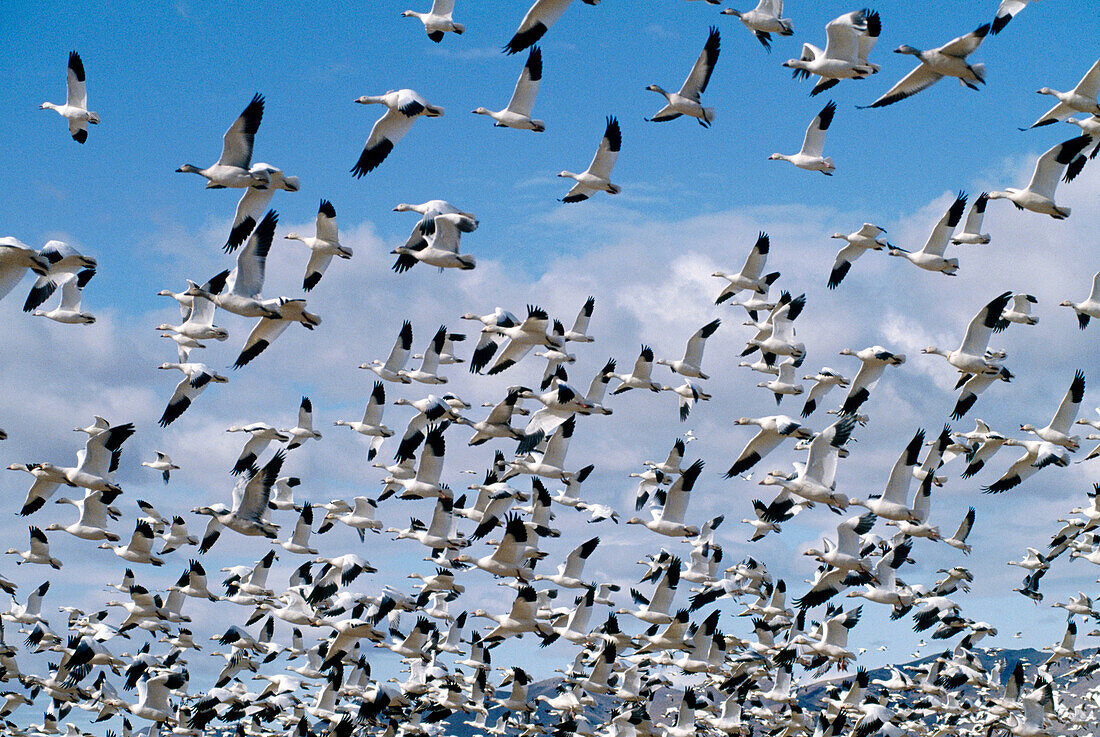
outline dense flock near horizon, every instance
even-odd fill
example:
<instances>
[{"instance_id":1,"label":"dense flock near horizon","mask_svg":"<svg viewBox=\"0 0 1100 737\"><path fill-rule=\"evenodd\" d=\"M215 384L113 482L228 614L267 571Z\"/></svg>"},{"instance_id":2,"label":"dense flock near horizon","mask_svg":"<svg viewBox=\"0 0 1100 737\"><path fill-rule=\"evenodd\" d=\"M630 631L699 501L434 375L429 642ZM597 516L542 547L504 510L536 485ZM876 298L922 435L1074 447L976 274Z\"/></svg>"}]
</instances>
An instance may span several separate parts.
<instances>
[{"instance_id":1,"label":"dense flock near horizon","mask_svg":"<svg viewBox=\"0 0 1100 737\"><path fill-rule=\"evenodd\" d=\"M324 187L252 159L270 97L242 89L243 110L209 110L210 150L227 122L220 158L208 166L160 162L241 194L232 218L224 210L224 269L159 291L179 306L179 323L157 325L167 355L158 368L181 374L156 427L137 427L125 417L89 417L70 456L11 459L7 480L2 513L21 515L30 529L1 557L0 586L11 598L0 614L0 711L6 735L327 735L511 735L859 737L1092 734L1100 703L1097 611L1087 590L1042 592L1046 572L1074 565L1086 590L1100 562L1100 482L1050 524L1049 546L1020 548L1015 605L1065 609L1065 634L1036 661L1008 660L982 645L1010 615L971 606L968 562L990 555L967 540L975 527L1003 525L995 505L1100 454L1100 419L1082 407L1091 377L1090 319L1100 317L1100 273L1062 304L1081 359L1049 393L1049 412L997 429L979 418L985 401L1011 402L1011 382L1042 360L990 346L1003 331L1038 331L1032 294L992 286L980 310L943 327L958 341L908 356L892 346L836 345L833 354L810 355L798 332L815 330L804 287L767 268L772 237L730 246L730 270L713 273L713 319L679 326L684 353L661 356L648 346L607 360L598 340L616 326L596 291L568 314L552 315L538 304L503 304L483 315L456 307L450 324L430 328L403 304L363 329L394 336L389 355L363 357L363 414L336 420L317 396L300 398L295 425L286 428L287 397L254 408L256 421L224 428L239 456L219 488L167 494L155 505L121 489L115 474L126 463L178 485L169 426L233 391L235 375L281 371L266 349L290 328L304 352L326 323L306 303L352 257ZM893 49L914 59L906 73L875 45L890 18L859 7L816 29L784 16L783 0L762 0L752 9L696 7L700 52L676 92L652 83L654 111L644 122L602 111L590 121L602 138L575 142L583 172L562 171L561 208L621 193L612 173L622 148L651 125L710 127L736 103L707 96L708 81L726 63L778 64L771 45L802 50L783 65L819 93L878 75L887 79L869 109L901 104L950 77L980 95L988 72L980 59L1009 23L1042 23L1043 5L1017 0L989 3L988 23L945 30L942 47ZM903 249L873 222L820 236L844 241L823 283L840 295L859 258L898 257L938 279L959 272L958 252L996 247L1000 234L982 232L985 210L1004 198L1029 218L1069 219L1072 210L1057 198L1100 150L1100 60L1085 56L1065 76L1081 80L1072 90L1040 89L1057 103L1032 123L1051 140L1029 182L977 194L959 193L918 250ZM28 246L16 235L0 238L0 299L22 300L26 316L95 331L97 258L58 240ZM881 439L899 453L878 494L855 496L845 488L863 471L859 440L888 411L878 387L901 381L918 361L956 378L957 399L950 417L929 413L910 436ZM640 444L647 418L618 397L643 394L646 414L677 414L686 432L667 440L668 454L637 467L633 509L598 489L599 446L569 447L576 429L631 410ZM480 223L464 206L439 199L392 207L419 216L406 242L392 251L394 280L463 279L478 263L461 245ZM623 12L564 0L535 0L495 63L513 65L519 75L507 107L472 111L535 136L552 124L536 118L544 59L537 43L564 13ZM405 135L430 137L444 111L410 88L355 99L384 109L345 178L396 165ZM363 438L362 482L358 495L308 501L302 491L327 487L295 465L300 447L327 442L346 427ZM126 123L124 110L95 112L96 61L69 52L64 103L41 103L64 118L73 141L89 147ZM872 608L929 639L938 655L903 667L910 654L892 651L888 679L870 679L850 641ZM844 150L825 150L833 118L879 115L824 100L798 152L768 157L828 176L844 164ZM811 581L782 577L790 565L752 552L797 516L818 531L803 553L818 565ZM428 12L405 11L426 31L390 43L462 44L462 2L435 0ZM711 397L733 372L755 372L777 414L751 418ZM696 457L692 422L704 412L750 430L725 456ZM97 565L115 600L71 598L82 585L66 573L80 562L51 553L70 535ZM264 296L265 270L273 246L301 255L301 296ZM284 232L276 191L317 193L315 232ZM483 410L446 389L450 372L511 381ZM636 578L625 587L592 573L603 556L637 560ZM945 488L974 495L968 513L947 520L932 502ZM706 342L719 330L736 335L741 357L708 355ZM238 356L229 370L202 361L209 344L226 341ZM723 495L728 513L706 519L692 509L699 495ZM147 434L160 451L140 460L125 451L134 434ZM483 466L460 471L452 457L461 446L473 447ZM551 694L528 691L557 664L561 682ZM916 576L917 560L953 560L933 577ZM593 377L573 371L578 353L603 364ZM629 524L639 526L629 545L600 543ZM804 452L792 468L767 457L779 448ZM19 437L0 407L0 440ZM408 584L372 583L382 567ZM180 573L165 589L154 569Z\"/></svg>"}]
</instances>

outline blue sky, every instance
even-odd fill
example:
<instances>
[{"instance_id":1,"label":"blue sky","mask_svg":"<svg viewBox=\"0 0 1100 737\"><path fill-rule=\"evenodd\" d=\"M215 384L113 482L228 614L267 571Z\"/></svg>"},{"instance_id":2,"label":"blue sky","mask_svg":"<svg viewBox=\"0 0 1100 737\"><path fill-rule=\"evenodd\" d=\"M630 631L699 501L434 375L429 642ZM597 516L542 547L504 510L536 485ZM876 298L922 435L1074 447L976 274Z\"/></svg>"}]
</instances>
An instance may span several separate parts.
<instances>
[{"instance_id":1,"label":"blue sky","mask_svg":"<svg viewBox=\"0 0 1100 737\"><path fill-rule=\"evenodd\" d=\"M291 471L309 480L304 496L319 501L378 491L378 474L362 471L362 448L330 422L360 414L371 384L354 366L388 351L402 319L413 319L417 351L441 321L459 327L458 314L539 302L568 322L589 293L597 295L596 345L579 348L574 382L582 386L610 354L629 367L644 340L671 357L696 328L718 314L726 323L706 350L717 398L680 427L670 397L623 396L612 417L585 419L570 454L571 466L599 465L585 493L629 511L629 473L645 458L657 460L688 426L703 438L690 448L709 462L691 517L729 513L720 538L732 563L750 553L771 562L796 592L812 569L796 553L835 531L836 518L818 509L754 548L737 522L763 488L719 476L751 434L730 426L736 416L771 414L775 404L735 362L747 333L741 312L714 309L712 270L739 266L759 229L773 233L772 266L785 272L779 287L810 295L799 333L811 350L806 367L854 368L837 350L879 343L910 353L905 370L884 379L868 407L873 419L838 474L852 496L876 492L917 425L934 435L952 405L953 372L938 358L915 355L929 341L953 346L978 308L1005 288L1037 293L1041 324L999 336L1018 379L1010 389L994 387L958 430L978 415L1011 432L1020 422L1046 423L1078 366L1096 383L1095 326L1081 334L1060 299L1083 299L1097 261L1096 167L1059 192L1076 210L1064 224L993 202L986 222L995 244L961 253L962 273L953 281L877 254L865 255L836 293L823 288L836 246L826 235L875 221L900 245L918 249L955 191L1026 184L1035 155L1077 131L1066 124L1020 133L1051 104L1037 87L1071 88L1094 61L1100 22L1065 0L1035 3L971 57L987 64L989 84L977 93L945 80L914 98L881 110L861 110L912 68L912 58L890 53L899 43L935 47L992 19L996 2L882 3L883 34L872 56L884 69L864 82L847 81L816 99L780 65L805 41L823 46L825 22L855 7L837 3L788 3L796 34L765 51L740 23L704 3L669 0L640 6L606 0L595 8L576 2L543 39L544 77L534 113L549 124L545 134L496 128L473 107L503 108L525 59L498 53L526 10L527 2L457 4L467 34L432 45L417 21L399 17L405 2L319 8L314 4L111 4L95 15L63 5L18 4L6 9L0 63L4 197L0 201L4 232L36 246L58 237L99 258L100 270L85 294L85 304L102 318L94 327L52 325L18 312L26 282L0 304L8 349L0 357L0 424L13 438L0 448L5 463L36 458L66 463L78 444L70 430L97 413L140 424L121 473L127 499L149 498L172 513L227 497L233 482L224 472L240 448L221 433L233 421L291 423L300 393L313 395L325 442L293 453ZM153 369L175 353L151 328L176 312L155 291L205 279L230 264L220 252L239 193L204 190L198 177L173 173L183 162L206 166L218 157L223 132L256 91L268 100L253 156L302 178L300 193L275 193L281 234L310 227L320 197L335 203L344 243L356 247L355 260L335 263L309 301L327 321L312 335L294 326L270 352L208 393L172 429L159 431L153 424L177 380ZM918 566L903 579L931 584L937 567L966 563L979 579L963 613L1002 628L1001 646L1017 628L1035 632L1034 647L1060 637L1064 618L1045 604L1087 588L1093 573L1063 560L1045 581L1050 597L1039 609L1008 591L1020 581L1003 563L1041 545L1095 477L1095 466L1048 470L1014 496L991 499L956 477L933 500L933 519L949 535L969 505L980 508L972 557L918 543ZM482 226L462 241L480 263L470 274L390 273L388 250L403 241L414 221L391 207L439 197L477 214ZM356 96L411 86L447 114L419 121L378 170L357 181L348 173L381 109L351 104ZM645 85L680 86L713 23L722 31L722 53L704 100L719 111L709 131L688 120L646 124L662 100ZM624 193L566 207L556 201L570 186L554 174L588 164L609 113L622 121L623 148L614 176ZM557 564L582 534L606 536L593 572L624 583L638 575L613 553L621 545L632 560L668 541L648 538L639 550L622 527L595 529L558 509L566 533L542 565ZM69 139L62 119L37 104L62 99L68 50L79 49L88 72L89 106L103 117L83 147ZM824 149L838 164L832 179L765 159L769 153L797 151L808 123L830 97L840 105ZM463 367L451 368L452 386L474 404L494 400L506 384L537 381L543 366L531 362L496 380L470 380ZM280 239L270 263L268 295L298 295L305 250ZM488 455L469 453L461 431L448 447L447 471L455 488L470 482L457 470L483 467ZM251 322L219 313L234 335L200 359L221 367L230 365ZM166 449L184 467L168 492L136 463ZM228 539L207 569L262 557L263 549ZM410 542L376 581L398 585L421 552ZM397 526L431 508L391 502L382 517ZM887 659L902 659L917 637L895 624ZM872 615L853 635L853 644L873 648L882 632ZM87 548L56 536L69 572ZM186 563L177 557L163 571L138 573L165 586ZM110 552L93 551L107 581L122 573ZM500 596L482 576L470 608ZM8 472L3 487L12 499L25 492L24 478ZM758 471L789 464L799 456L784 447ZM22 569L13 574L26 592L43 574ZM372 560L392 554L381 538L364 549ZM21 520L0 525L22 545L26 531ZM387 424L402 428L408 414L388 406ZM332 554L356 538L323 538ZM991 464L997 474L1012 461L1008 449ZM638 420L652 417L652 432L637 435ZM99 589L67 595L103 601ZM1081 412L1095 406L1093 383Z\"/></svg>"}]
</instances>

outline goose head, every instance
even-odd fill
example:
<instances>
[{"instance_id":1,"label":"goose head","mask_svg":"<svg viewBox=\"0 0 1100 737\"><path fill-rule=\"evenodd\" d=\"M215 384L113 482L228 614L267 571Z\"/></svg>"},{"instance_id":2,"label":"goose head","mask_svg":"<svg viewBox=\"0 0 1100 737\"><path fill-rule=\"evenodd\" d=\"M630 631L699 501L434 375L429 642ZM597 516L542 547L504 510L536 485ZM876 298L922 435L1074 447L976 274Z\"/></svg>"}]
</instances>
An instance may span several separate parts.
<instances>
[{"instance_id":1,"label":"goose head","mask_svg":"<svg viewBox=\"0 0 1100 737\"><path fill-rule=\"evenodd\" d=\"M727 15L734 16L738 18L742 18L742 13L739 11L732 8L726 8L719 13L722 15Z\"/></svg>"},{"instance_id":2,"label":"goose head","mask_svg":"<svg viewBox=\"0 0 1100 737\"><path fill-rule=\"evenodd\" d=\"M1058 92L1048 87L1043 87L1036 91L1037 94L1056 96Z\"/></svg>"},{"instance_id":3,"label":"goose head","mask_svg":"<svg viewBox=\"0 0 1100 737\"><path fill-rule=\"evenodd\" d=\"M920 50L912 46L903 44L894 50L894 53L914 55L915 56L920 56Z\"/></svg>"},{"instance_id":4,"label":"goose head","mask_svg":"<svg viewBox=\"0 0 1100 737\"><path fill-rule=\"evenodd\" d=\"M491 111L484 107L478 107L472 111L473 114L486 115L492 116L492 111Z\"/></svg>"},{"instance_id":5,"label":"goose head","mask_svg":"<svg viewBox=\"0 0 1100 737\"><path fill-rule=\"evenodd\" d=\"M789 157L783 154L779 153L774 153L768 156L768 160L787 160Z\"/></svg>"},{"instance_id":6,"label":"goose head","mask_svg":"<svg viewBox=\"0 0 1100 737\"><path fill-rule=\"evenodd\" d=\"M58 106L56 104L48 102L42 102L38 109L57 109Z\"/></svg>"},{"instance_id":7,"label":"goose head","mask_svg":"<svg viewBox=\"0 0 1100 737\"><path fill-rule=\"evenodd\" d=\"M185 164L174 170L178 173L201 173L202 170L200 168L190 164Z\"/></svg>"}]
</instances>

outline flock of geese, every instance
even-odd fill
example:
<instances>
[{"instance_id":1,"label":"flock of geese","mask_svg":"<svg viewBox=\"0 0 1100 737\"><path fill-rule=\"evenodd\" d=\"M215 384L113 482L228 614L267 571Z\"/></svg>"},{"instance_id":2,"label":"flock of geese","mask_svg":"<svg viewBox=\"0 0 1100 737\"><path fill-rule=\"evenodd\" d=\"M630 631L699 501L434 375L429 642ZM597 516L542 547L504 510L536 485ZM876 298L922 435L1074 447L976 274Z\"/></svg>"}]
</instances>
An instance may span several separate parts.
<instances>
[{"instance_id":1,"label":"flock of geese","mask_svg":"<svg viewBox=\"0 0 1100 737\"><path fill-rule=\"evenodd\" d=\"M442 325L418 344L409 320L398 326L392 351L358 366L374 375L362 417L334 420L303 396L292 428L261 421L227 427L226 443L244 443L225 484L194 507L177 497L159 507L125 493L115 478L136 425L95 416L71 465L40 457L7 467L30 475L28 491L7 508L27 519L26 548L8 548L0 583L12 601L0 615L0 714L7 735L287 735L579 734L618 737L767 734L785 737L1092 733L1100 690L1076 687L1100 669L1097 653L1077 646L1078 626L1100 618L1085 592L1056 603L1068 616L1065 635L1041 662L1006 662L978 644L997 629L963 608L973 575L964 565L973 526L998 524L972 507L962 519L934 520L931 501L941 488L981 474L983 492L1003 493L1100 452L1082 453L1078 424L1100 432L1100 420L1079 417L1088 379L1079 369L1050 391L1050 413L998 432L981 419L963 433L936 417L906 440L879 494L853 498L844 491L861 451L852 443L877 410L874 392L915 361L946 361L959 393L950 422L973 415L985 392L1029 369L989 343L996 333L1035 326L1032 295L1005 290L956 330L958 348L927 346L924 359L883 346L843 347L838 369L819 364L796 333L807 299L766 269L772 238L761 232L738 272L716 272L715 309L743 308L748 319L740 367L763 375L757 387L798 412L735 419L754 433L717 463L730 483L704 476L704 459L690 457L691 432L630 474L638 485L629 519L587 480L599 463L588 447L569 449L578 424L597 425L626 392L645 393L654 413L676 410L684 422L708 400L720 359L704 360L708 341L730 318L686 326L683 357L661 356L644 344L630 365L609 359L587 383L571 383L572 349L594 343L598 296L587 298L570 324L536 305L460 316L474 326L471 336ZM310 331L323 325L303 296L264 296L266 260L281 228L272 196L304 185L272 164L252 162L266 100L257 93L228 128L216 163L176 169L201 176L206 188L242 191L224 243L229 268L158 292L179 305L179 323L156 326L177 352L158 368L183 373L160 415L161 428L202 409L204 392L232 376L196 359L209 343L232 338L216 321L227 312L254 321L232 369L262 372L263 352L295 322ZM981 224L990 199L1062 220L1071 214L1054 196L1100 150L1100 60L1071 91L1038 90L1059 100L1030 127L1070 121L1083 132L1046 150L1027 186L955 198L919 251L896 247L874 223L830 236L845 242L824 282L836 290L865 251L884 251L924 270L954 276L961 265L946 249L991 243ZM0 299L34 273L23 311L62 323L95 324L81 303L98 261L57 240L37 249L9 236L0 240ZM818 566L810 582L783 580L751 553L737 562L722 548L736 522L723 515L704 520L691 512L693 494L726 495L737 479L773 489L745 505L743 548L781 530L796 515L817 516L827 534L803 553ZM824 50L808 43L784 66L815 82L811 95L883 71L869 58L888 18L862 8L828 22ZM976 91L986 82L985 66L966 59L1028 5L1027 0L1003 0L989 22L934 49L896 48L919 64L870 106L898 104L948 76ZM418 265L471 271L477 260L459 248L479 219L442 199L393 207L420 216L406 242L392 250L397 275ZM319 427L347 427L366 442L369 480L355 498L304 501L301 491L318 480L295 476L296 448L325 441ZM504 110L474 109L500 126L541 133L548 124L532 117L543 69L538 41L570 7L571 0L536 0L503 50L529 53ZM944 645L941 654L871 681L848 639L872 606ZM1046 551L1027 547L1018 594L1039 603L1041 579L1059 558L1100 563L1100 483L1060 523ZM65 534L114 554L114 599L95 611L82 600L63 603L54 572L74 564L51 554L51 544ZM445 114L411 89L357 97L355 103L385 107L350 174L362 178L383 165L418 118ZM605 551L599 534L577 537L562 561L547 551L570 514L601 529L637 524L631 557L642 551L637 580L625 587L590 572ZM710 27L698 58L677 92L650 85L665 101L648 122L690 118L709 128L718 114L702 100L722 51L720 28ZM313 235L283 234L310 249L302 271L302 294L325 289L324 274L355 254L340 239L335 205L322 198ZM622 191L611 179L624 131L609 115L594 156L561 200L567 204ZM448 369L518 377L520 365L542 367L541 380L512 384L482 412L443 387ZM74 141L93 146L84 63L69 54L65 104L42 103L65 118ZM829 101L811 123L799 153L769 157L830 176L837 166L823 149L838 106ZM796 31L780 0L761 0L753 10L727 9L766 47ZM451 0L435 0L427 13L409 10L433 43L464 32ZM479 480L461 494L448 446L491 448ZM372 586L368 549L380 566L423 554L407 588ZM906 567L933 545L952 549L957 562L937 580L916 581ZM552 645L571 655L553 689L539 694L534 679L550 672L530 645ZM1100 272L1084 302L1065 301L1084 330L1100 313ZM159 450L141 463L172 489L179 466ZM792 467L767 470L764 459L784 443L807 454ZM203 564L219 542L245 558L217 572ZM152 588L146 566L181 572L168 589ZM18 585L8 565L42 570L38 586ZM333 544L345 526L370 548ZM1010 446L1022 454L1008 464L997 453Z\"/></svg>"}]
</instances>

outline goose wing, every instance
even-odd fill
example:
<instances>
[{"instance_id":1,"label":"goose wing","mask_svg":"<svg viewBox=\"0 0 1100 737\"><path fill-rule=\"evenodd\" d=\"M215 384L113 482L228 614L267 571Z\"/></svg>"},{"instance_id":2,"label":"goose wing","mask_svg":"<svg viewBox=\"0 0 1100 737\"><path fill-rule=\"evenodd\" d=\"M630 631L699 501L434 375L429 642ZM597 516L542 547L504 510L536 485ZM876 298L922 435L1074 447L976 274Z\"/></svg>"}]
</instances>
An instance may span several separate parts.
<instances>
[{"instance_id":1,"label":"goose wing","mask_svg":"<svg viewBox=\"0 0 1100 737\"><path fill-rule=\"evenodd\" d=\"M278 337L288 328L292 321L264 317L259 320L250 333L242 350L235 362L233 367L237 369L246 365L266 349Z\"/></svg>"},{"instance_id":2,"label":"goose wing","mask_svg":"<svg viewBox=\"0 0 1100 737\"><path fill-rule=\"evenodd\" d=\"M858 61L859 43L861 36L867 28L866 16L864 11L853 11L830 21L826 26L827 40L824 57L831 59L846 61L854 64Z\"/></svg>"},{"instance_id":3,"label":"goose wing","mask_svg":"<svg viewBox=\"0 0 1100 737\"><path fill-rule=\"evenodd\" d=\"M307 263L303 280L303 290L309 292L317 285L332 260L333 256L329 253L313 251Z\"/></svg>"},{"instance_id":4,"label":"goose wing","mask_svg":"<svg viewBox=\"0 0 1100 737\"><path fill-rule=\"evenodd\" d=\"M379 426L382 421L382 417L385 404L385 390L383 382L379 380L375 382L373 389L367 403L362 420L363 424L373 426Z\"/></svg>"},{"instance_id":5,"label":"goose wing","mask_svg":"<svg viewBox=\"0 0 1100 737\"><path fill-rule=\"evenodd\" d=\"M761 231L742 268L740 274L745 277L751 279L759 279L765 267L770 248L770 238L768 234Z\"/></svg>"},{"instance_id":6,"label":"goose wing","mask_svg":"<svg viewBox=\"0 0 1100 737\"><path fill-rule=\"evenodd\" d=\"M917 465L925 435L923 430L918 430L893 466L886 488L882 496L883 501L901 504L906 504L912 476L911 469Z\"/></svg>"},{"instance_id":7,"label":"goose wing","mask_svg":"<svg viewBox=\"0 0 1100 737\"><path fill-rule=\"evenodd\" d=\"M702 93L706 90L707 86L720 52L720 35L717 27L712 26L703 49L679 91L680 95L698 102Z\"/></svg>"},{"instance_id":8,"label":"goose wing","mask_svg":"<svg viewBox=\"0 0 1100 737\"><path fill-rule=\"evenodd\" d=\"M952 232L961 220L966 205L967 197L964 193L960 192L953 203L937 223L922 250L923 253L931 255L942 256L948 244Z\"/></svg>"},{"instance_id":9,"label":"goose wing","mask_svg":"<svg viewBox=\"0 0 1100 737\"><path fill-rule=\"evenodd\" d=\"M1078 369L1070 386L1062 400L1054 417L1051 421L1049 427L1061 433L1068 434L1078 412L1085 388L1085 377L1082 371Z\"/></svg>"},{"instance_id":10,"label":"goose wing","mask_svg":"<svg viewBox=\"0 0 1100 737\"><path fill-rule=\"evenodd\" d=\"M87 103L85 70L80 55L75 51L71 51L68 60L66 83L66 105L87 110Z\"/></svg>"},{"instance_id":11,"label":"goose wing","mask_svg":"<svg viewBox=\"0 0 1100 737\"><path fill-rule=\"evenodd\" d=\"M609 181L611 172L617 160L621 145L621 133L619 124L615 116L608 116L605 131L595 155L588 168L587 172Z\"/></svg>"},{"instance_id":12,"label":"goose wing","mask_svg":"<svg viewBox=\"0 0 1100 737\"><path fill-rule=\"evenodd\" d=\"M807 156L820 157L823 151L825 135L833 119L836 109L835 101L829 101L813 120L807 129L802 147L801 153Z\"/></svg>"},{"instance_id":13,"label":"goose wing","mask_svg":"<svg viewBox=\"0 0 1100 737\"><path fill-rule=\"evenodd\" d=\"M567 452L570 440L575 429L575 415L571 415L556 429L548 442L542 457L542 463L560 469L564 469L565 456Z\"/></svg>"},{"instance_id":14,"label":"goose wing","mask_svg":"<svg viewBox=\"0 0 1100 737\"><path fill-rule=\"evenodd\" d=\"M384 369L390 372L395 372L404 367L407 361L412 345L413 337L411 323L406 320L403 323L397 339L384 365Z\"/></svg>"},{"instance_id":15,"label":"goose wing","mask_svg":"<svg viewBox=\"0 0 1100 737\"><path fill-rule=\"evenodd\" d=\"M921 63L870 105L867 107L874 108L884 107L912 96L928 88L943 78L942 74L936 71L922 61Z\"/></svg>"},{"instance_id":16,"label":"goose wing","mask_svg":"<svg viewBox=\"0 0 1100 737\"><path fill-rule=\"evenodd\" d=\"M383 162L397 143L411 128L415 119L395 109L387 109L386 113L376 121L370 133L359 158L355 165L351 170L352 174L358 178L373 170Z\"/></svg>"},{"instance_id":17,"label":"goose wing","mask_svg":"<svg viewBox=\"0 0 1100 737\"><path fill-rule=\"evenodd\" d=\"M260 520L267 509L270 500L272 488L279 474L286 456L283 451L278 451L262 469L258 469L245 483L242 496L236 507L236 512L239 517L251 520Z\"/></svg>"},{"instance_id":18,"label":"goose wing","mask_svg":"<svg viewBox=\"0 0 1100 737\"><path fill-rule=\"evenodd\" d=\"M987 348L990 337L1000 322L1000 317L1008 303L1012 298L1012 291L1007 291L992 300L980 310L970 322L960 350L965 353L980 356L984 354Z\"/></svg>"},{"instance_id":19,"label":"goose wing","mask_svg":"<svg viewBox=\"0 0 1100 737\"><path fill-rule=\"evenodd\" d=\"M315 232L316 238L327 243L335 244L339 242L337 225L336 220L336 211L333 205L327 200L321 199L316 218Z\"/></svg>"},{"instance_id":20,"label":"goose wing","mask_svg":"<svg viewBox=\"0 0 1100 737\"><path fill-rule=\"evenodd\" d=\"M260 214L272 199L275 189L271 187L260 189L253 187L247 187L237 204L229 237L223 248L227 253L233 251L242 244L255 227Z\"/></svg>"},{"instance_id":21,"label":"goose wing","mask_svg":"<svg viewBox=\"0 0 1100 737\"><path fill-rule=\"evenodd\" d=\"M515 33L504 48L506 54L515 54L527 48L539 40L545 33L561 16L572 0L536 0L526 13Z\"/></svg>"},{"instance_id":22,"label":"goose wing","mask_svg":"<svg viewBox=\"0 0 1100 737\"><path fill-rule=\"evenodd\" d=\"M990 30L990 24L984 24L971 32L956 38L941 46L938 51L943 54L960 58L964 58L977 49Z\"/></svg>"},{"instance_id":23,"label":"goose wing","mask_svg":"<svg viewBox=\"0 0 1100 737\"><path fill-rule=\"evenodd\" d=\"M217 165L232 166L246 169L250 167L254 141L254 137L261 123L264 107L264 98L258 92L223 136L223 149Z\"/></svg>"},{"instance_id":24,"label":"goose wing","mask_svg":"<svg viewBox=\"0 0 1100 737\"><path fill-rule=\"evenodd\" d=\"M228 285L231 292L240 296L258 299L262 291L265 275L266 259L270 250L276 226L278 222L278 214L270 209L261 222L256 227L245 246L238 253L231 286Z\"/></svg>"},{"instance_id":25,"label":"goose wing","mask_svg":"<svg viewBox=\"0 0 1100 737\"><path fill-rule=\"evenodd\" d=\"M528 57L515 86L512 96L506 108L517 114L530 117L540 85L543 68L541 51L538 46L533 46L529 52Z\"/></svg>"},{"instance_id":26,"label":"goose wing","mask_svg":"<svg viewBox=\"0 0 1100 737\"><path fill-rule=\"evenodd\" d=\"M1087 135L1083 135L1056 145L1047 151L1038 159L1033 176L1027 188L1035 193L1053 200L1058 181L1066 165L1070 164L1093 139Z\"/></svg>"},{"instance_id":27,"label":"goose wing","mask_svg":"<svg viewBox=\"0 0 1100 737\"><path fill-rule=\"evenodd\" d=\"M682 523L685 517L691 491L704 466L703 460L699 459L685 470L670 487L666 495L666 500L662 512L662 519L674 522Z\"/></svg>"},{"instance_id":28,"label":"goose wing","mask_svg":"<svg viewBox=\"0 0 1100 737\"><path fill-rule=\"evenodd\" d=\"M1075 87L1073 92L1086 98L1095 99L1100 91L1100 59L1098 59Z\"/></svg>"},{"instance_id":29,"label":"goose wing","mask_svg":"<svg viewBox=\"0 0 1100 737\"><path fill-rule=\"evenodd\" d=\"M721 323L720 319L716 319L702 327L693 334L689 340L686 347L684 357L684 362L697 367L701 365L706 340L717 330Z\"/></svg>"}]
</instances>

